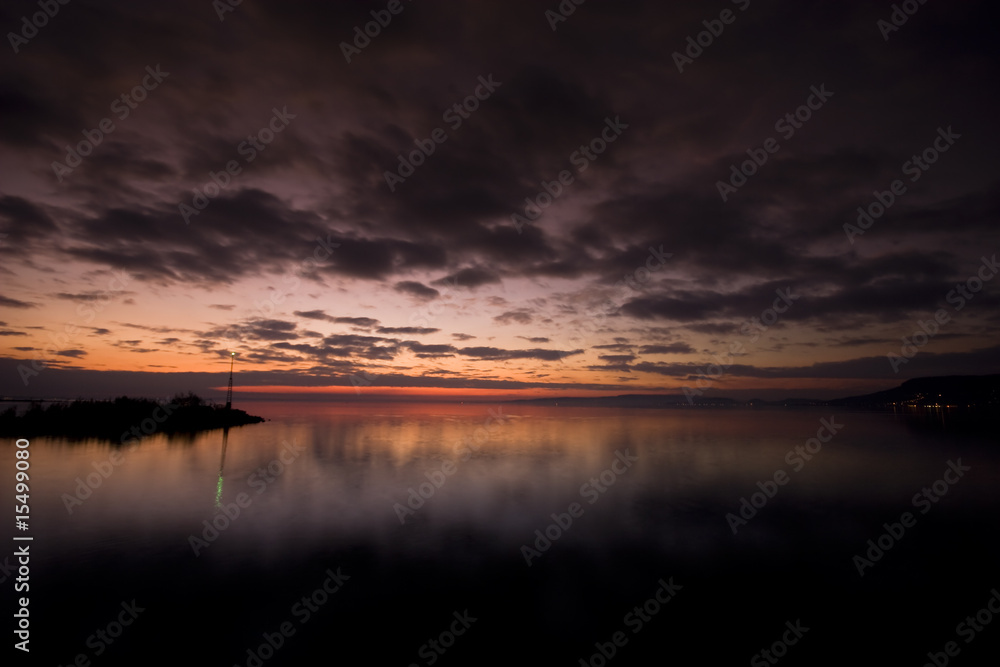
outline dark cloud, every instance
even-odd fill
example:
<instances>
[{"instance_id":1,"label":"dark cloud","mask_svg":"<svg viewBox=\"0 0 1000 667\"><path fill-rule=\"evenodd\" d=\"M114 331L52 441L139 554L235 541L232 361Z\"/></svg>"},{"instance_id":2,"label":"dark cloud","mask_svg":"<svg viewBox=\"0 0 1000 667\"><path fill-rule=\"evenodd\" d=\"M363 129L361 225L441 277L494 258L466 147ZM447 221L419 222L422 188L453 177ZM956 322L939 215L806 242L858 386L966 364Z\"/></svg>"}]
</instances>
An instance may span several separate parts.
<instances>
[{"instance_id":1,"label":"dark cloud","mask_svg":"<svg viewBox=\"0 0 1000 667\"><path fill-rule=\"evenodd\" d=\"M57 293L52 295L55 299L82 302L107 301L111 295L109 291L92 291L84 293ZM118 294L136 294L133 292L118 291Z\"/></svg>"},{"instance_id":2,"label":"dark cloud","mask_svg":"<svg viewBox=\"0 0 1000 667\"><path fill-rule=\"evenodd\" d=\"M508 311L499 315L494 317L493 320L498 323L503 325L516 324L526 325L532 323L532 317L531 313L525 310L517 310L515 311Z\"/></svg>"},{"instance_id":3,"label":"dark cloud","mask_svg":"<svg viewBox=\"0 0 1000 667\"><path fill-rule=\"evenodd\" d=\"M626 343L615 343L613 344L601 344L592 346L595 349L616 351L619 352L631 352L634 346Z\"/></svg>"},{"instance_id":4,"label":"dark cloud","mask_svg":"<svg viewBox=\"0 0 1000 667\"><path fill-rule=\"evenodd\" d=\"M366 329L378 326L379 322L378 320L372 318L360 317L332 317L327 320L338 324L347 324Z\"/></svg>"},{"instance_id":5,"label":"dark cloud","mask_svg":"<svg viewBox=\"0 0 1000 667\"><path fill-rule=\"evenodd\" d=\"M0 195L0 233L4 243L14 247L30 247L38 240L58 231L58 227L41 205L18 196ZM0 82L0 117L10 113L11 109L4 104L4 93ZM4 128L0 133L10 129L7 123L0 121Z\"/></svg>"},{"instance_id":6,"label":"dark cloud","mask_svg":"<svg viewBox=\"0 0 1000 667\"><path fill-rule=\"evenodd\" d=\"M682 342L678 342L666 345L647 345L639 347L639 354L690 354L696 352L689 344Z\"/></svg>"},{"instance_id":7,"label":"dark cloud","mask_svg":"<svg viewBox=\"0 0 1000 667\"><path fill-rule=\"evenodd\" d=\"M24 309L37 307L37 304L7 297L0 295L0 307Z\"/></svg>"},{"instance_id":8,"label":"dark cloud","mask_svg":"<svg viewBox=\"0 0 1000 667\"><path fill-rule=\"evenodd\" d=\"M494 273L486 269L478 267L472 267L460 270L433 282L432 284L452 287L467 288L473 289L485 285L493 283L500 283L500 278Z\"/></svg>"},{"instance_id":9,"label":"dark cloud","mask_svg":"<svg viewBox=\"0 0 1000 667\"><path fill-rule=\"evenodd\" d=\"M232 342L243 340L270 341L282 341L298 339L299 334L295 332L297 325L293 322L271 319L252 319L243 323L229 326L218 327L203 333L203 338ZM163 331L162 333L170 333L170 331Z\"/></svg>"},{"instance_id":10,"label":"dark cloud","mask_svg":"<svg viewBox=\"0 0 1000 667\"><path fill-rule=\"evenodd\" d=\"M365 329L370 329L379 326L379 320L371 318L363 317L330 316L324 310L311 310L309 311L293 311L294 315L308 319L327 321L338 324L346 324Z\"/></svg>"},{"instance_id":11,"label":"dark cloud","mask_svg":"<svg viewBox=\"0 0 1000 667\"><path fill-rule=\"evenodd\" d=\"M418 335L426 335L438 332L441 330L437 328L417 327L379 327L376 331L376 333L383 334L395 334Z\"/></svg>"},{"instance_id":12,"label":"dark cloud","mask_svg":"<svg viewBox=\"0 0 1000 667\"><path fill-rule=\"evenodd\" d=\"M599 358L604 361L610 364L625 364L636 359L635 355L629 354L623 354L621 355L600 355Z\"/></svg>"},{"instance_id":13,"label":"dark cloud","mask_svg":"<svg viewBox=\"0 0 1000 667\"><path fill-rule=\"evenodd\" d=\"M322 320L326 320L330 319L323 310L312 310L310 311L293 311L295 316L301 317L309 319Z\"/></svg>"},{"instance_id":14,"label":"dark cloud","mask_svg":"<svg viewBox=\"0 0 1000 667\"><path fill-rule=\"evenodd\" d=\"M413 296L422 299L428 300L436 298L440 295L440 291L426 286L421 283L413 281L401 281L394 284L394 289L399 292Z\"/></svg>"},{"instance_id":15,"label":"dark cloud","mask_svg":"<svg viewBox=\"0 0 1000 667\"><path fill-rule=\"evenodd\" d=\"M769 380L790 373L877 378L878 362L842 360L847 352L871 360L929 316L1000 247L995 115L1000 55L990 3L928 4L886 42L875 23L884 13L862 3L753 4L682 74L671 56L718 10L691 3L587 2L553 34L538 3L528 0L476 3L457 12L448 4L414 3L348 65L338 45L371 11L355 3L242 3L221 23L203 1L179 0L164 12L146 2L72 4L0 68L0 247L4 285L0 305L18 316L6 336L43 336L30 326L65 320L76 305L108 308L81 339L57 347L108 346L151 354L156 347L217 356L233 345L261 377L271 363L303 382L393 360L453 355L457 367L477 361L557 361L594 347L610 384L648 377L666 383L706 374L698 365L669 363L669 358L742 338L741 326L765 314L785 288L800 297L770 325L756 350L770 361L741 357L734 371ZM934 340L951 354L977 354L988 369L988 345L1000 327L998 282L989 282ZM171 74L60 181L51 168L111 111L110 104L158 63ZM896 178L908 189L853 244L843 229ZM723 202L717 185L770 136L781 148ZM916 182L901 171L905 162L931 144L941 126L962 135ZM793 136L782 136L774 124L822 84L834 94ZM448 139L390 191L384 176L438 127ZM237 150L278 108L295 116L251 162ZM454 128L444 112L473 92L481 75L502 83ZM231 160L241 168L187 221L181 211ZM494 336L488 347L425 346L405 339L438 333L456 343L474 338ZM615 119L626 127L592 159L580 157ZM159 302L190 296L182 324ZM381 375L412 387L421 366ZM511 350L513 337L569 350ZM0 9L9 27L36 4ZM928 350L907 368L936 368ZM284 296L274 309L260 310L257 301ZM514 213L533 218L519 229L510 220ZM114 275L128 275L126 288L111 288Z\"/></svg>"},{"instance_id":16,"label":"dark cloud","mask_svg":"<svg viewBox=\"0 0 1000 667\"><path fill-rule=\"evenodd\" d=\"M425 358L452 356L457 351L455 347L447 344L427 345L412 342L407 345L413 352Z\"/></svg>"},{"instance_id":17,"label":"dark cloud","mask_svg":"<svg viewBox=\"0 0 1000 667\"><path fill-rule=\"evenodd\" d=\"M490 347L469 347L456 350L459 355L485 360L533 359L548 361L557 361L573 355L583 354L583 350L576 350L568 351L539 349L517 350L507 350Z\"/></svg>"},{"instance_id":18,"label":"dark cloud","mask_svg":"<svg viewBox=\"0 0 1000 667\"><path fill-rule=\"evenodd\" d=\"M888 357L889 353L900 354L898 344L880 356L862 357L843 361L829 362L819 362L805 366L763 367L746 364L730 364L723 368L723 375L738 377L773 379L793 378L806 379L894 379L901 380L914 377L937 375L980 375L984 368L996 368L1000 361L1000 346L978 349L968 352L946 352L938 353L923 351L899 366L899 373L894 372ZM710 366L712 361L700 364L686 363L643 362L631 366L634 370L653 373L678 378L706 373L710 370L718 374L718 369Z\"/></svg>"}]
</instances>

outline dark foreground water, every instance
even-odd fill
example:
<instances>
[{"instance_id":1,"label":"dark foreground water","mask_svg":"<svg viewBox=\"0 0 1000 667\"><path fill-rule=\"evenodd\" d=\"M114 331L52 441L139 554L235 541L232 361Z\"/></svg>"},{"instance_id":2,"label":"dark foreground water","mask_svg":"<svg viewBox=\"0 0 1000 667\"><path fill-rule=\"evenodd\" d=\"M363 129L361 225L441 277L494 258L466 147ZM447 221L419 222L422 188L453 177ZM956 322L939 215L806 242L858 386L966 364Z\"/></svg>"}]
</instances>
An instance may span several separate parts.
<instances>
[{"instance_id":1,"label":"dark foreground water","mask_svg":"<svg viewBox=\"0 0 1000 667\"><path fill-rule=\"evenodd\" d=\"M1000 590L1000 451L996 434L941 413L913 415L805 410L612 410L470 405L351 405L260 403L243 406L271 422L184 438L151 435L134 449L42 438L31 440L30 653L36 664L322 665L670 665L677 664L924 665L935 652L938 664L995 665L1000 648ZM12 527L3 538L6 637L11 638L14 585ZM8 441L1 451L4 480L14 476L14 447Z\"/></svg>"}]
</instances>

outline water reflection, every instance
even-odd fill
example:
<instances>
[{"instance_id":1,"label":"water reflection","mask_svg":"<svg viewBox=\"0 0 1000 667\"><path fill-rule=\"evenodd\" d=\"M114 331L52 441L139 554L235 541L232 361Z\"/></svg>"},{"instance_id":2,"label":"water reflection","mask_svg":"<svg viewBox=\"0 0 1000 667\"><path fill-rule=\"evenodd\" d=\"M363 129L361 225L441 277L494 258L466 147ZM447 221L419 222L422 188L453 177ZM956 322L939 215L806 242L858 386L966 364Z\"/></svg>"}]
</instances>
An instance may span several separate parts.
<instances>
[{"instance_id":1,"label":"water reflection","mask_svg":"<svg viewBox=\"0 0 1000 667\"><path fill-rule=\"evenodd\" d=\"M224 468L227 444L228 444L229 428L225 427L223 430L222 441L222 450L219 468L215 503L217 508L221 508L222 506L221 500L223 491L223 484Z\"/></svg>"},{"instance_id":2,"label":"water reflection","mask_svg":"<svg viewBox=\"0 0 1000 667\"><path fill-rule=\"evenodd\" d=\"M721 652L719 659L743 661L759 649L759 634L799 614L860 638L888 608L906 632L947 619L960 606L953 600L922 620L908 617L930 579L951 577L955 597L977 586L1000 558L997 541L1000 471L995 436L922 426L908 415L838 412L834 418L845 426L796 472L785 457L815 435L826 410L606 410L520 406L258 404L251 411L273 421L176 439L158 435L145 439L71 516L58 499L110 452L110 444L94 441L73 445L54 439L33 440L33 506L46 548L37 560L50 620L73 629L67 636L81 644L94 623L72 617L73 600L144 596L150 601L149 645L179 633L198 633L214 661L240 664L247 645L259 639L326 568L339 566L356 578L324 613L339 635L367 640L372 662L409 664L440 618L475 603L491 621L477 625L456 665L518 661L517 642L537 638L540 663L573 664L617 628L623 612L649 596L660 578L675 576L684 586L660 636L652 632L617 664L641 664L679 632ZM973 469L864 580L853 570L852 557L911 505L911 496L940 477L948 459L960 458ZM781 469L791 478L735 537L724 517ZM252 500L208 548L195 557L188 540L242 493ZM575 502L584 510L529 567L521 551ZM186 620L208 607L239 623L212 644L210 630L155 613L156 606ZM319 630L298 637L272 664L300 664L331 639ZM704 618L722 618L733 648L716 647ZM624 451L635 458L634 466L602 478ZM365 626L363 609L380 617L390 610L415 610ZM838 654L820 651L810 664L824 664Z\"/></svg>"},{"instance_id":3,"label":"water reflection","mask_svg":"<svg viewBox=\"0 0 1000 667\"><path fill-rule=\"evenodd\" d=\"M106 530L127 531L155 522L164 527L194 525L240 493L250 493L256 503L241 521L240 539L265 548L275 535L297 540L323 541L328 535L365 535L365 539L391 544L401 521L394 505L421 505L404 523L417 523L424 532L445 532L457 524L476 526L501 544L517 541L555 510L580 497L580 487L611 465L617 452L627 450L639 459L633 470L602 497L592 522L617 533L643 532L650 524L692 513L725 511L779 469L787 469L792 478L774 504L802 508L836 505L892 506L934 478L955 442L932 431L908 431L911 425L891 416L860 413L838 416L846 427L798 472L791 472L785 455L814 435L823 412L682 411L504 408L490 424L492 406L368 406L346 409L323 406L312 412L279 405L273 411L290 413L264 424L199 434L188 440L154 436L133 451L76 516L67 517L55 501L47 509L60 535ZM40 482L54 500L106 452L108 446L95 442L73 448L39 438L35 448L49 478ZM993 474L987 471L964 490L965 503L992 503ZM285 443L295 443L304 452L278 473L259 474L281 454ZM195 488L211 479L216 491L212 505L201 502ZM717 538L726 545L725 523Z\"/></svg>"}]
</instances>

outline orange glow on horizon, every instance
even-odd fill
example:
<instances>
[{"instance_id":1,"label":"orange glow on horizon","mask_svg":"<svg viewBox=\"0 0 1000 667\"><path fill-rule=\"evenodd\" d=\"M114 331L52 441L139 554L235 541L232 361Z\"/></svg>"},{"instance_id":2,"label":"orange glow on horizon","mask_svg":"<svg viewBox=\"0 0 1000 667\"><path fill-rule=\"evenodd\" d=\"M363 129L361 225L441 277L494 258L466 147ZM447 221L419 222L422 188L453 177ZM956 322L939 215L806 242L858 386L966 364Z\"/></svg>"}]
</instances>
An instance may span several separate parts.
<instances>
[{"instance_id":1,"label":"orange glow on horizon","mask_svg":"<svg viewBox=\"0 0 1000 667\"><path fill-rule=\"evenodd\" d=\"M360 393L352 386L330 386L308 387L272 385L234 388L234 394L289 394L312 395L351 396L363 399L367 396L374 398L389 396L395 397L463 400L478 399L483 400L509 398L553 398L587 396L601 397L608 396L615 396L627 393L673 393L674 390L661 389L657 390L631 391L626 388L598 391L582 389L559 389L533 388L503 390L480 388L461 389L433 387L378 387L374 386L359 387ZM213 390L226 391L227 387L212 387Z\"/></svg>"}]
</instances>

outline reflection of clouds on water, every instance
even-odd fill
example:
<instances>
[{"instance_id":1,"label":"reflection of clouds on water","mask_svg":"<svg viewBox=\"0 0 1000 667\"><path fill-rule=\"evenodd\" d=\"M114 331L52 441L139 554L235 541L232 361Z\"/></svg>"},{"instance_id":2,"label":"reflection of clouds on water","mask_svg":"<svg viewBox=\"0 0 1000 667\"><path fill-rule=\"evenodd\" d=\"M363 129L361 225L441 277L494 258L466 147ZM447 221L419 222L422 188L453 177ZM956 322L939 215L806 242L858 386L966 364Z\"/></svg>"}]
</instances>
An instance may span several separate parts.
<instances>
[{"instance_id":1,"label":"reflection of clouds on water","mask_svg":"<svg viewBox=\"0 0 1000 667\"><path fill-rule=\"evenodd\" d=\"M815 433L818 419L829 415L813 411L614 410L503 405L504 419L466 461L455 454L496 406L474 405L427 407L385 405L336 409L326 406L262 424L199 434L185 447L163 436L153 436L135 450L86 513L56 523L52 540L75 539L82 534L157 525L164 534L186 525L188 531L242 491L256 500L226 541L243 549L270 549L286 540L315 544L327 539L358 540L390 548L400 524L392 508L450 460L460 463L408 523L431 550L440 537L461 526L498 545L517 545L555 509L579 498L584 484L605 470L617 451L627 448L639 459L572 539L599 544L637 540L668 529L675 536L656 540L728 548L725 515L739 498L785 465L787 451ZM848 425L811 465L796 474L747 530L750 541L781 531L788 517L818 517L836 507L856 513L895 505L899 494L923 483L927 470L939 467L942 434L924 433L912 438L905 420L885 414L850 413L837 418ZM53 480L73 480L105 446L96 442L72 448L39 438L38 452ZM302 444L301 460L267 482L268 493L258 496L247 480L274 461L288 441ZM965 502L988 505L992 495L973 478ZM207 503L204 488L215 486L214 503Z\"/></svg>"},{"instance_id":2,"label":"reflection of clouds on water","mask_svg":"<svg viewBox=\"0 0 1000 667\"><path fill-rule=\"evenodd\" d=\"M750 655L773 638L773 625L795 615L840 633L881 625L851 621L867 614L884 620L888 604L897 619L911 609L922 609L921 635L939 624L921 605L929 571L957 578L944 597L978 586L1000 556L990 521L1000 511L998 454L988 439L962 431L915 427L907 417L885 413L839 412L844 428L734 537L724 517L741 497L785 466L787 452L815 435L821 410L640 410L502 405L505 421L402 526L391 507L456 453L455 447L482 426L493 405L305 405L260 403L253 411L273 421L173 438L158 433L146 439L82 510L67 516L55 493L111 451L109 443L33 439L34 508L46 549L38 556L46 600L64 610L82 596L150 599L149 609L169 610L176 623L160 613L144 627L156 641L190 627L192 613L210 629L219 613L236 618L248 629L232 650L258 645L271 616L289 611L289 591L307 590L331 566L358 573L357 598L348 590L316 616L349 636L366 637L375 655L394 648L383 637L390 632L412 653L436 630L434 619L461 604L485 611L466 649L479 656L507 648L510 636L547 636L545 664L554 664L563 645L589 647L622 626L624 614L647 599L661 577L676 576L686 590L655 622L664 634L644 633L614 658L624 664L649 664L650 648L684 635L701 647ZM862 580L850 560L887 521L906 509L915 490L940 477L942 461L962 457L976 467ZM585 511L527 568L520 548L577 502ZM193 558L189 538L243 496L238 517ZM725 626L736 647L715 647L698 624L722 611L742 620ZM587 488L626 450L636 460L590 505ZM302 630L281 651L292 662L298 646L316 648L325 639ZM209 650L220 664L239 657L222 644ZM932 612L953 623L948 605L940 604ZM867 587L873 580L890 595L882 600ZM408 610L403 619L384 617L384 609ZM88 617L81 632L91 632L99 617ZM912 619L894 631L912 636ZM373 613L382 621L372 630L364 625Z\"/></svg>"}]
</instances>

